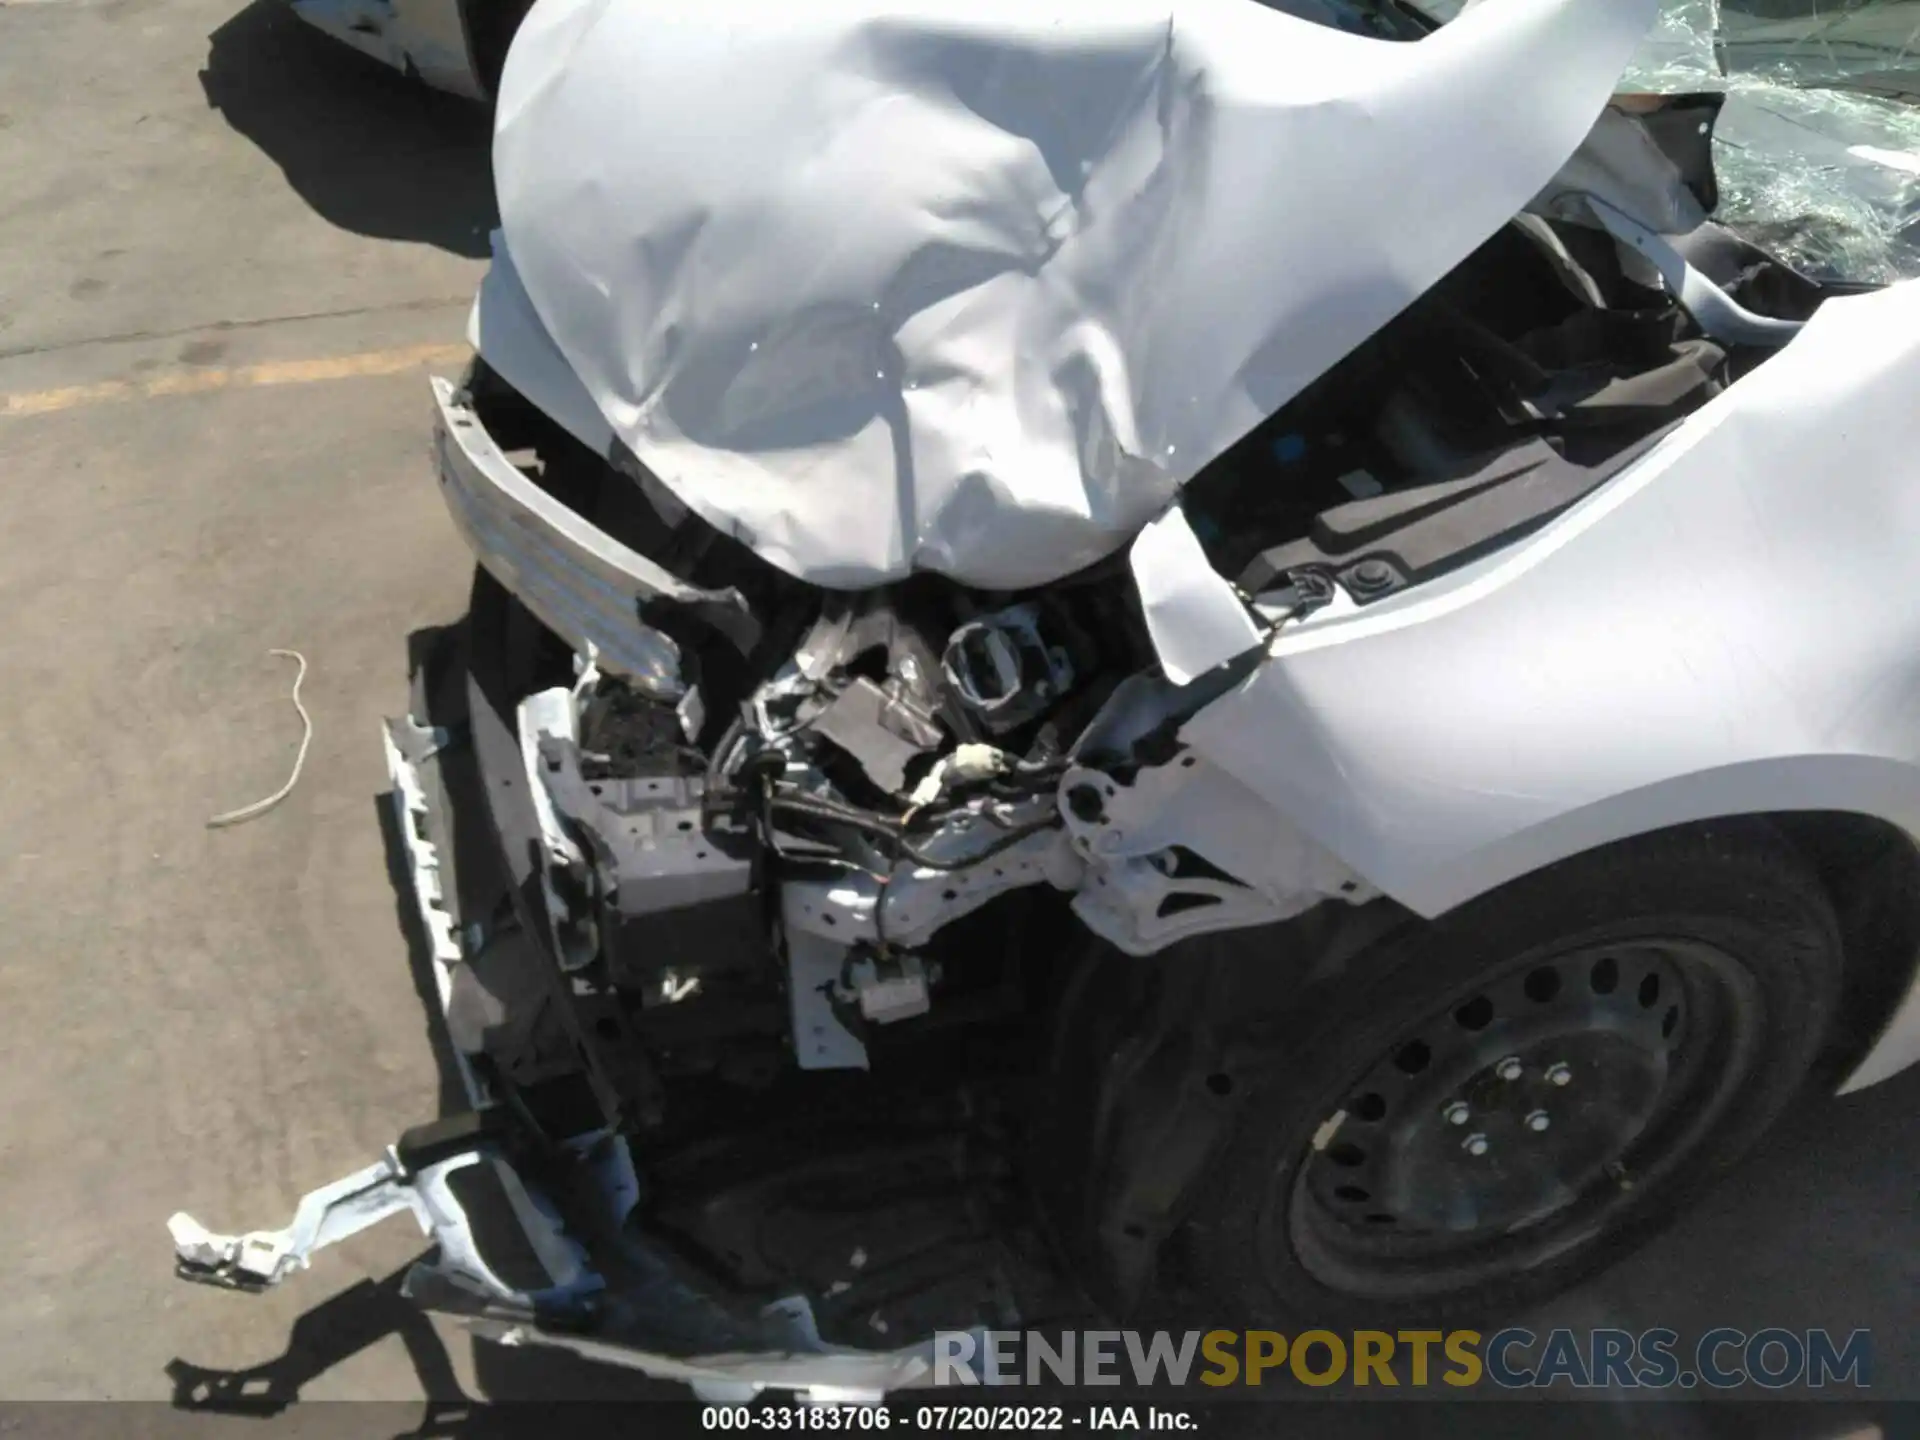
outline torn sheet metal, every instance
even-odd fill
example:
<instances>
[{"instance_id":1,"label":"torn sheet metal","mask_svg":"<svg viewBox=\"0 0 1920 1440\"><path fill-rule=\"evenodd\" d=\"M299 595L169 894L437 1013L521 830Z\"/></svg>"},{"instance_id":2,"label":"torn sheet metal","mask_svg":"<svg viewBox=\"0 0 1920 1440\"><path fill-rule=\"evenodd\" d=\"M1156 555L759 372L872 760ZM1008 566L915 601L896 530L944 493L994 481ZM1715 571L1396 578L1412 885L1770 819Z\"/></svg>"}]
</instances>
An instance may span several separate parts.
<instances>
[{"instance_id":1,"label":"torn sheet metal","mask_svg":"<svg viewBox=\"0 0 1920 1440\"><path fill-rule=\"evenodd\" d=\"M1164 673L1175 685L1183 685L1259 644L1263 633L1234 587L1213 569L1181 508L1176 505L1142 529L1128 554L1148 634Z\"/></svg>"},{"instance_id":2,"label":"torn sheet metal","mask_svg":"<svg viewBox=\"0 0 1920 1440\"><path fill-rule=\"evenodd\" d=\"M520 31L502 82L494 160L506 247L535 312L619 439L700 515L802 579L852 589L928 568L989 589L1045 583L1112 552L1167 503L1181 484L1435 282L1535 195L1584 137L1656 9L1656 0L1487 0L1425 39L1402 44L1341 32L1244 0L990 0L958 10L943 0L712 3L691 9L673 0L543 0Z\"/></svg>"}]
</instances>

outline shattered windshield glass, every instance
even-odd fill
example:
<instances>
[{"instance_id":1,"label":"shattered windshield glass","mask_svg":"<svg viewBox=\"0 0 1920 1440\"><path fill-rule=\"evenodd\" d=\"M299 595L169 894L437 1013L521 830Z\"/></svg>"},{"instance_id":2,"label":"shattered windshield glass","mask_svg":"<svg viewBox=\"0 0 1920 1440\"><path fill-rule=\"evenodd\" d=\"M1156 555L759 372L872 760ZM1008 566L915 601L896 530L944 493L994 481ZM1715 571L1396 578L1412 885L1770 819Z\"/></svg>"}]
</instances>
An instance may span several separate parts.
<instances>
[{"instance_id":1,"label":"shattered windshield glass","mask_svg":"<svg viewBox=\"0 0 1920 1440\"><path fill-rule=\"evenodd\" d=\"M1718 218L1817 278L1884 282L1920 274L1920 0L1672 0L1624 82L1653 90L1718 89L1728 97L1716 130L1715 161L1722 195Z\"/></svg>"},{"instance_id":2,"label":"shattered windshield glass","mask_svg":"<svg viewBox=\"0 0 1920 1440\"><path fill-rule=\"evenodd\" d=\"M1727 96L1715 133L1714 157L1721 198L1715 218L1816 279L1885 283L1920 275L1920 0L1666 0L1659 22L1622 78L1620 89L1664 93L1719 91ZM1432 19L1446 21L1464 9L1466 0L1418 0Z\"/></svg>"}]
</instances>

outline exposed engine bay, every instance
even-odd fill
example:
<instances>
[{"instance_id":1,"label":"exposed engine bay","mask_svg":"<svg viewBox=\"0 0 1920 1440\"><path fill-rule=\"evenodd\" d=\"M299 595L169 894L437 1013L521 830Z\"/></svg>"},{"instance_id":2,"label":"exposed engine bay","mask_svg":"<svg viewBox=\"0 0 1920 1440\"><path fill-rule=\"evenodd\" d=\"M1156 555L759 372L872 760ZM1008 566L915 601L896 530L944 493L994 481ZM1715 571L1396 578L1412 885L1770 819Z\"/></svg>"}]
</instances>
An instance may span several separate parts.
<instances>
[{"instance_id":1,"label":"exposed engine bay","mask_svg":"<svg viewBox=\"0 0 1920 1440\"><path fill-rule=\"evenodd\" d=\"M698 896L633 895L633 915L712 904L720 914L777 876L783 928L858 957L834 1003L867 1026L923 1013L935 988L909 957L949 924L1005 892L1044 882L1080 897L1082 920L1127 953L1149 954L1173 939L1146 921L1210 908L1215 890L1257 887L1263 877L1219 874L1128 928L1087 897L1089 869L1105 886L1131 883L1108 867L1107 782L1130 784L1174 760L1176 723L1235 681L1231 663L1196 685L1168 685L1124 554L1030 592L984 592L932 573L853 593L792 578L692 514L630 454L609 462L589 452L479 362L462 402L544 490L709 598L711 609L663 601L641 617L651 642L643 674L591 648L529 722L552 791L554 851L564 853L570 824L603 836L570 865L580 893L612 894L638 813L670 804L681 834L716 837L684 860ZM1328 606L1361 609L1507 545L1576 503L1771 352L1828 293L1724 232L1708 235L1715 293L1766 331L1710 334L1603 229L1522 215L1424 296L1188 484L1180 509L1213 570L1230 579L1260 626L1271 630ZM1710 110L1679 100L1660 111L1687 128ZM760 944L753 924L715 930ZM1188 862L1159 857L1163 878Z\"/></svg>"},{"instance_id":2,"label":"exposed engine bay","mask_svg":"<svg viewBox=\"0 0 1920 1440\"><path fill-rule=\"evenodd\" d=\"M521 941L453 971L454 1036L491 1085L573 1118L541 1121L558 1134L598 1116L645 1154L649 1219L730 1295L805 1294L824 1338L845 1344L1073 1309L1082 1283L1107 1300L1135 1295L1148 1272L1114 1237L1164 1232L1191 1155L1138 1146L1128 1086L1052 1086L1046 1078L1141 999L1117 950L1166 967L1168 946L1218 930L1249 955L1274 943L1278 921L1311 925L1319 944L1393 923L1400 912L1330 854L1248 807L1232 780L1180 746L1180 720L1233 686L1260 650L1181 687L1163 677L1124 554L1033 592L981 592L934 574L855 594L808 585L760 559L682 506L630 456L603 460L518 396L481 361L453 399L541 489L708 599L642 608L645 663L618 668L591 642L580 654L484 576L471 623L516 657L486 686L513 741L495 760L529 778L540 860L528 887L564 985L530 1025L500 967L544 965ZM1183 507L1192 532L1264 630L1372 605L1506 545L1563 512L1769 353L1769 346L1711 338L1666 291L1632 274L1604 231L1525 215L1189 485ZM1732 301L1787 324L1811 311L1822 291L1727 235L1713 262ZM1091 1265L1069 1284L1045 1257L1061 1238ZM861 1258L859 1276L820 1268L842 1249ZM1186 1033L1180 1066L1216 1064Z\"/></svg>"},{"instance_id":3,"label":"exposed engine bay","mask_svg":"<svg viewBox=\"0 0 1920 1440\"><path fill-rule=\"evenodd\" d=\"M414 716L387 736L402 831L451 1043L475 1114L409 1136L384 1163L314 1198L287 1233L222 1238L176 1216L175 1245L194 1278L265 1285L333 1237L327 1216L413 1212L442 1243L431 1303L713 1386L807 1383L879 1390L903 1381L896 1357L934 1331L1054 1323L1135 1308L1181 1277L1181 1233L1279 1022L1366 946L1444 911L1410 898L1193 741L1189 721L1260 684L1285 689L1273 653L1316 629L1387 617L1488 566L1707 428L1687 420L1762 369L1845 284L1817 283L1709 219L1717 200L1709 147L1721 96L1617 96L1581 141L1549 73L1533 94L1578 148L1559 170L1515 142L1524 195L1439 260L1413 244L1408 266L1305 245L1306 281L1270 280L1283 340L1328 320L1295 355L1248 325L1210 403L1152 386L1168 434L1237 435L1224 449L1147 464L1098 425L1049 452L1072 461L1071 485L1052 491L1010 463L861 446L867 431L799 407L761 434L792 373L751 385L763 332L698 307L729 288L673 269L704 242L752 275L721 224L688 223L646 187L635 208L673 223L616 253L686 284L643 300L631 368L618 304L573 313L581 362L516 269L570 262L578 295L602 278L551 233L501 248L476 315L479 358L459 384L436 381L442 490L480 564L466 626L417 671ZM1580 69L1582 24L1630 48L1618 10L1543 1L1474 7L1443 60L1467 76L1528 36L1556 66ZM1405 126L1448 88L1405 84L1404 46L1340 34L1333 49ZM454 1163L496 1177L526 1245L503 1267L441 1187ZM788 350L834 370L833 338L880 325L878 298L847 307L831 281ZM1216 321L1160 314L1130 332L1142 376ZM532 54L572 56L567 25L616 23L607 7L537 7ZM685 1356L834 1352L828 1368L674 1368ZM1357 1225L1399 1223L1362 1186L1326 1184ZM1146 22L1096 38L1122 55L1177 49ZM1253 88L1261 123L1319 125L1320 113ZM820 385L916 387L865 363ZM1378 25L1413 41L1429 22L1383 5ZM1236 244L1245 218L1210 192L1199 199ZM516 153L513 67L508 67L501 155ZM1063 361L1040 388L1075 395L1084 377ZM1343 752L1327 743L1334 806L1346 796ZM716 500L683 463L690 451L714 464ZM1126 82L1127 125L1156 114ZM1269 382L1280 403L1233 427ZM1070 248L1051 239L1017 285Z\"/></svg>"}]
</instances>

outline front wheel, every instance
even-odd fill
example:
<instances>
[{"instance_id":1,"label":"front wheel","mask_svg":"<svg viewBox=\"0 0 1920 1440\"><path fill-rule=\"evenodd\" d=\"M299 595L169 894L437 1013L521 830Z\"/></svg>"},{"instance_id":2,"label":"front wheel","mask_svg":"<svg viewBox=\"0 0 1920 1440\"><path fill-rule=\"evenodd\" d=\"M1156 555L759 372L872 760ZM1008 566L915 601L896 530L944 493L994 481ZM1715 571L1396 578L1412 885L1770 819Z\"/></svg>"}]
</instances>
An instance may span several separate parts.
<instances>
[{"instance_id":1,"label":"front wheel","mask_svg":"<svg viewBox=\"0 0 1920 1440\"><path fill-rule=\"evenodd\" d=\"M1202 1289L1241 1315L1295 1323L1384 1325L1395 1319L1485 1319L1558 1290L1619 1257L1735 1161L1795 1097L1817 1052L1839 989L1841 956L1836 924L1822 886L1782 838L1757 821L1668 832L1581 856L1538 873L1365 953L1295 1032L1297 1048L1260 1072L1183 1245Z\"/></svg>"}]
</instances>

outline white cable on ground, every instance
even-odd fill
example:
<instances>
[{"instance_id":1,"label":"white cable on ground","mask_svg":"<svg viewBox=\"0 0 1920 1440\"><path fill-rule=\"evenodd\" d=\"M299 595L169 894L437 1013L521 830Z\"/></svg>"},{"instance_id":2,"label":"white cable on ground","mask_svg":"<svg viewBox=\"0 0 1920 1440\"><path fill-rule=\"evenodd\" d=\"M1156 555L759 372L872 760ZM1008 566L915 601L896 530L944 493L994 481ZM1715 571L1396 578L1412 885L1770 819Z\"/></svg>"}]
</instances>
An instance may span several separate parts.
<instances>
[{"instance_id":1,"label":"white cable on ground","mask_svg":"<svg viewBox=\"0 0 1920 1440\"><path fill-rule=\"evenodd\" d=\"M243 822L266 812L284 800L293 790L301 774L313 734L312 720L300 697L300 688L308 669L306 658L300 652L286 649L271 649L269 655L290 658L298 663L299 669L292 686L291 699L304 725L304 733L290 774L284 785L270 796L241 808L214 816L206 822L207 828L218 828Z\"/></svg>"}]
</instances>

